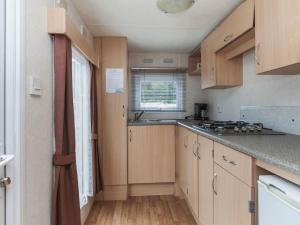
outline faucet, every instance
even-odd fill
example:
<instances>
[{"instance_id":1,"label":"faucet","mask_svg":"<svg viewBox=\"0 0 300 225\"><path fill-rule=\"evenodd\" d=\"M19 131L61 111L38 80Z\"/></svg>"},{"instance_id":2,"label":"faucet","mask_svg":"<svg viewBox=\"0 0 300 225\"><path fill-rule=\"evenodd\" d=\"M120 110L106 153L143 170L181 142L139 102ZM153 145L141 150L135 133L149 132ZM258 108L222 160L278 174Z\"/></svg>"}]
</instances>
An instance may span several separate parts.
<instances>
[{"instance_id":1,"label":"faucet","mask_svg":"<svg viewBox=\"0 0 300 225\"><path fill-rule=\"evenodd\" d=\"M141 118L145 111L141 111L139 112L135 112L134 115L134 120L137 121Z\"/></svg>"}]
</instances>

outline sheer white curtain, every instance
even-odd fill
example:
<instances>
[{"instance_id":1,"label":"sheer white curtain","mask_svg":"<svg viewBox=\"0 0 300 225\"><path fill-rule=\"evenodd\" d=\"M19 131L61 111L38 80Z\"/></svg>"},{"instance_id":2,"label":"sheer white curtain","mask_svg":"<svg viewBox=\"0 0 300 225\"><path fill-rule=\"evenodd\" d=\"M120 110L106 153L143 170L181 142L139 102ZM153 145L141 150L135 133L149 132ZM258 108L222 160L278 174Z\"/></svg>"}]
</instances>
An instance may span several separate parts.
<instances>
[{"instance_id":1,"label":"sheer white curtain","mask_svg":"<svg viewBox=\"0 0 300 225\"><path fill-rule=\"evenodd\" d=\"M77 170L78 174L78 181L80 200L80 206L83 207L88 201L88 197L93 195L93 185L92 162L92 152L91 129L90 93L91 81L91 73L88 60L77 50L73 46L72 51L72 62L73 84L73 95L74 109L75 127L76 149Z\"/></svg>"}]
</instances>

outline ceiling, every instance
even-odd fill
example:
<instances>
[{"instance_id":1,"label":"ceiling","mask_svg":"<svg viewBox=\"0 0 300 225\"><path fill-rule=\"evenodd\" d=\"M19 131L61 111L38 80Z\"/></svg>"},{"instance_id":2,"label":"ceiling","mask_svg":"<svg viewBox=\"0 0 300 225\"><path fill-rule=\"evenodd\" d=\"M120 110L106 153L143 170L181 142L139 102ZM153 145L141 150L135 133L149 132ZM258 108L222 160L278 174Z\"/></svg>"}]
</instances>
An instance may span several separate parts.
<instances>
[{"instance_id":1,"label":"ceiling","mask_svg":"<svg viewBox=\"0 0 300 225\"><path fill-rule=\"evenodd\" d=\"M81 16L94 36L126 36L128 40L130 52L157 52L186 53L191 52L211 30L237 6L243 1L241 0L195 0L193 7L186 11L178 14L166 14L158 10L155 0L73 0L73 1Z\"/></svg>"}]
</instances>

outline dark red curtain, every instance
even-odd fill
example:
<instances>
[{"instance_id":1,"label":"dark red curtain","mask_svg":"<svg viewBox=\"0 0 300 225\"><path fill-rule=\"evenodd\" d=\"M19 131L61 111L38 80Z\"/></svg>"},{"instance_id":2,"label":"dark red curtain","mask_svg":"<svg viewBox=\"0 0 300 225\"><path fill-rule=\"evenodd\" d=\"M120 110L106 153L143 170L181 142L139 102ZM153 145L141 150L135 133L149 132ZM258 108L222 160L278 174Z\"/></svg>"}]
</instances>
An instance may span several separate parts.
<instances>
[{"instance_id":1,"label":"dark red curtain","mask_svg":"<svg viewBox=\"0 0 300 225\"><path fill-rule=\"evenodd\" d=\"M97 93L97 86L96 71L94 65L90 63L91 75L91 119L92 135L93 139L92 143L93 153L93 158L94 164L93 162L94 174L94 186L95 194L96 194L103 190L103 183L101 169L101 163L100 148L98 140L98 114Z\"/></svg>"},{"instance_id":2,"label":"dark red curtain","mask_svg":"<svg viewBox=\"0 0 300 225\"><path fill-rule=\"evenodd\" d=\"M81 225L80 210L78 186L76 165L75 142L74 114L73 107L72 80L72 57L71 42L65 35L54 35L54 61L55 83L55 97L54 101L55 111L55 143L56 151L53 158L53 162L55 169L55 180L52 198L52 213L51 217L52 221L52 225Z\"/></svg>"}]
</instances>

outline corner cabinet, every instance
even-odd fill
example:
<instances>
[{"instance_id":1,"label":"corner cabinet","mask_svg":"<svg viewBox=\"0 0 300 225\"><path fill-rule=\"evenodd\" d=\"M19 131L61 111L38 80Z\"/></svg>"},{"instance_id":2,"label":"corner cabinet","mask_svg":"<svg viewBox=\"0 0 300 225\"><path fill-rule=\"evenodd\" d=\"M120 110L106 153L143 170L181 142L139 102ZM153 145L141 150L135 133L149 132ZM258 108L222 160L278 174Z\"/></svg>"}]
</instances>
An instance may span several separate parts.
<instances>
[{"instance_id":1,"label":"corner cabinet","mask_svg":"<svg viewBox=\"0 0 300 225\"><path fill-rule=\"evenodd\" d=\"M170 183L175 182L175 125L149 125L147 126L128 126L128 183L130 184L165 183Z\"/></svg>"},{"instance_id":2,"label":"corner cabinet","mask_svg":"<svg viewBox=\"0 0 300 225\"><path fill-rule=\"evenodd\" d=\"M257 73L260 74L300 74L300 31L299 29L300 19L299 13L300 11L300 0L256 0L255 5L255 18L256 40L256 59Z\"/></svg>"}]
</instances>

